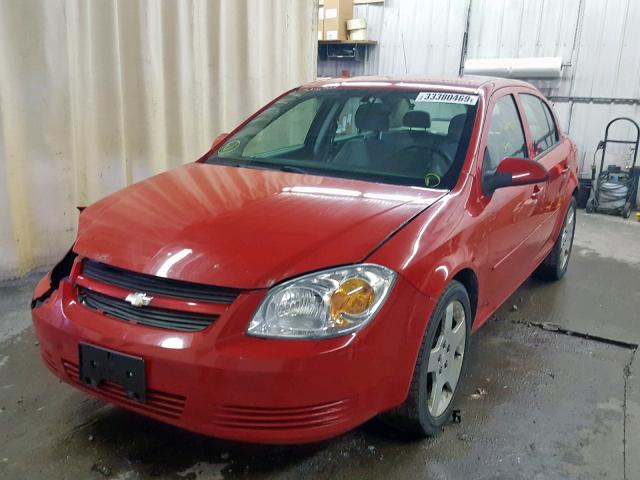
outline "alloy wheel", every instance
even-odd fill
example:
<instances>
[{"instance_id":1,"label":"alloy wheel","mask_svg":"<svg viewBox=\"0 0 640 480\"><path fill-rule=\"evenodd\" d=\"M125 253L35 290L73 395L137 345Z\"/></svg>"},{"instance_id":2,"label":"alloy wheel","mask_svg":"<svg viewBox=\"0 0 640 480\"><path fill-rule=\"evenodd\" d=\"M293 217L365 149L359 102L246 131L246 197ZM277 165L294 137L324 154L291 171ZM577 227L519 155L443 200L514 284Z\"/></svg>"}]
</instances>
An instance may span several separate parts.
<instances>
[{"instance_id":1,"label":"alloy wheel","mask_svg":"<svg viewBox=\"0 0 640 480\"><path fill-rule=\"evenodd\" d=\"M574 233L575 212L575 208L569 208L561 236L560 252L560 267L563 271L568 261L571 251Z\"/></svg>"},{"instance_id":2,"label":"alloy wheel","mask_svg":"<svg viewBox=\"0 0 640 480\"><path fill-rule=\"evenodd\" d=\"M466 317L464 308L461 302L457 300L453 300L448 304L442 317L431 349L428 364L428 374L427 401L429 413L434 417L438 417L446 411L453 397L461 372L465 350L466 334Z\"/></svg>"}]
</instances>

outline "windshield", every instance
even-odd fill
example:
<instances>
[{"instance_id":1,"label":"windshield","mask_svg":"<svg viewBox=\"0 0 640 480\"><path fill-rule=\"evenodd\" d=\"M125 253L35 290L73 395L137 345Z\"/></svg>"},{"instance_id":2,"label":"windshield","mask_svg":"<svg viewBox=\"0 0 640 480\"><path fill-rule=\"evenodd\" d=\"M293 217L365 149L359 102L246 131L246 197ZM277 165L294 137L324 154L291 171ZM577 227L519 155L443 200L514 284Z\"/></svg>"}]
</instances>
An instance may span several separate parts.
<instances>
[{"instance_id":1,"label":"windshield","mask_svg":"<svg viewBox=\"0 0 640 480\"><path fill-rule=\"evenodd\" d=\"M206 162L240 167L261 168L388 183L445 189L451 189L457 181L463 163L475 117L477 96L452 93L388 90L338 89L298 90L285 96L261 113L226 141Z\"/></svg>"}]
</instances>

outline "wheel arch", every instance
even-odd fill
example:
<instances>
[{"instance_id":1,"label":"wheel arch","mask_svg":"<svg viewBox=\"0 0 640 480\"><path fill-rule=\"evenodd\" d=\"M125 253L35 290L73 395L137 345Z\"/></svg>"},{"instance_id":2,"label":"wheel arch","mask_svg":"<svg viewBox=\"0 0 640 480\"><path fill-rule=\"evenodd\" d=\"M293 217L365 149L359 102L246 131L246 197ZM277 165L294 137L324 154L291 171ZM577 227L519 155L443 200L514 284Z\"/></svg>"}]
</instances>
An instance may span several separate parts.
<instances>
[{"instance_id":1,"label":"wheel arch","mask_svg":"<svg viewBox=\"0 0 640 480\"><path fill-rule=\"evenodd\" d=\"M466 290L469 297L471 312L471 322L470 326L473 327L477 316L478 307L480 303L480 287L477 272L473 265L468 262L455 261L456 259L450 257L440 262L437 267L431 269L429 275L421 277L422 283L414 283L415 288L426 296L430 298L433 303L434 307L437 303L446 289L454 280L460 283ZM427 330L431 319L432 311L429 316L412 319L409 331L416 332L421 339ZM416 359L418 352L416 349Z\"/></svg>"},{"instance_id":2,"label":"wheel arch","mask_svg":"<svg viewBox=\"0 0 640 480\"><path fill-rule=\"evenodd\" d=\"M418 280L415 284L420 291L434 300L437 301L450 283L455 280L462 284L469 296L472 317L474 322L476 318L481 297L480 282L477 269L473 261L473 256L470 251L466 256L460 248L453 256L449 256L438 262L437 266L431 266L429 269L430 273Z\"/></svg>"},{"instance_id":3,"label":"wheel arch","mask_svg":"<svg viewBox=\"0 0 640 480\"><path fill-rule=\"evenodd\" d=\"M475 321L478 305L479 289L479 285L477 276L474 270L470 267L466 267L455 273L451 279L460 282L465 288L469 297L472 317L472 325Z\"/></svg>"}]
</instances>

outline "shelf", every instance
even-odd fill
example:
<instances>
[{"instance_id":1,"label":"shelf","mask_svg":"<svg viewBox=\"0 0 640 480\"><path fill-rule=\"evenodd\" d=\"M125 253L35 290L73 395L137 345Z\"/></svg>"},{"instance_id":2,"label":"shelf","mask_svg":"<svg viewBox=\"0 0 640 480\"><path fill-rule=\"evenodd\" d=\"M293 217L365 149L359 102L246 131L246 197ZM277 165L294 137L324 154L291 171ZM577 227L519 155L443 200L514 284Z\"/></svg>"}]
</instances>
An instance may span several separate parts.
<instances>
[{"instance_id":1,"label":"shelf","mask_svg":"<svg viewBox=\"0 0 640 480\"><path fill-rule=\"evenodd\" d=\"M377 45L377 42L372 40L360 41L333 41L323 40L318 42L318 60L346 60L361 61L365 58L367 47Z\"/></svg>"},{"instance_id":2,"label":"shelf","mask_svg":"<svg viewBox=\"0 0 640 480\"><path fill-rule=\"evenodd\" d=\"M356 5L377 4L384 4L384 0L353 0L353 4ZM320 5L318 6L324 6L324 0L319 0L318 4Z\"/></svg>"},{"instance_id":3,"label":"shelf","mask_svg":"<svg viewBox=\"0 0 640 480\"><path fill-rule=\"evenodd\" d=\"M378 42L371 40L361 40L363 41L355 40L319 40L318 43L320 45L376 45Z\"/></svg>"}]
</instances>

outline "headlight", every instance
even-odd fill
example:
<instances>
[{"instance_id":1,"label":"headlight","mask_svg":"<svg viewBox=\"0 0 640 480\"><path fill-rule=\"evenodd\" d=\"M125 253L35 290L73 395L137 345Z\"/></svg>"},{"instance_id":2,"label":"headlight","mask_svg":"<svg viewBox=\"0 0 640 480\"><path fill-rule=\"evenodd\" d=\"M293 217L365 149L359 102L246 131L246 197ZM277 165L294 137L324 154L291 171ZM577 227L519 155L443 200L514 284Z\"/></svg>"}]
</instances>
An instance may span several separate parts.
<instances>
[{"instance_id":1,"label":"headlight","mask_svg":"<svg viewBox=\"0 0 640 480\"><path fill-rule=\"evenodd\" d=\"M363 264L318 272L293 279L270 289L250 323L247 331L249 335L263 337L306 338L324 338L342 335L360 328L375 316L388 296L396 277L396 272L382 266L371 264Z\"/></svg>"}]
</instances>

